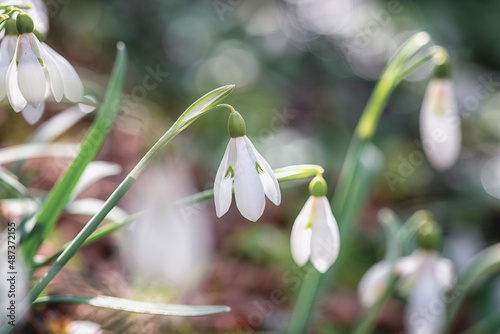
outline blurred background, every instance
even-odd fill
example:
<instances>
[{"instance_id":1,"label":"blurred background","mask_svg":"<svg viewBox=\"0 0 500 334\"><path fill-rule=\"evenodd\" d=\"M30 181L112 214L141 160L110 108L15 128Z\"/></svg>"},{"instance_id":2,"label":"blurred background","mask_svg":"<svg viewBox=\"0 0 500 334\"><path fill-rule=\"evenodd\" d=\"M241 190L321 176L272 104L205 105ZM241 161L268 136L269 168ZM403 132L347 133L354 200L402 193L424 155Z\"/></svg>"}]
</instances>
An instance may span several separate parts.
<instances>
[{"instance_id":1,"label":"blurred background","mask_svg":"<svg viewBox=\"0 0 500 334\"><path fill-rule=\"evenodd\" d=\"M500 85L499 2L440 1L292 0L285 1L243 0L187 1L134 0L47 0L51 29L45 41L74 64L86 87L86 92L101 101L114 59L116 42L123 41L129 50L130 68L118 119L98 158L121 165L122 173L99 182L83 194L105 200L120 181L185 108L203 94L221 85L236 84L236 90L224 101L234 106L246 119L248 136L273 168L302 163L321 164L325 169L331 199L353 130L382 69L397 47L414 32L424 30L431 34L434 42L447 48L452 59L454 83L462 119L463 149L457 165L445 173L435 172L422 155L418 129L418 115L431 68L425 65L394 92L380 123L374 143L379 148L385 164L356 223L356 238L349 265L341 268L336 284L322 293L313 333L346 333L363 311L355 290L363 273L384 256L384 235L375 215L383 206L391 208L404 220L418 209L429 209L445 231L444 253L460 270L476 252L500 240ZM53 293L106 294L159 302L230 305L232 313L192 319L127 315L79 306L54 306L37 310L25 331L38 332L71 320L88 320L98 323L110 333L279 333L286 325L304 272L293 263L289 248L290 227L308 196L307 181L282 184L283 202L279 208L267 203L265 214L256 224L243 219L233 204L229 214L217 220L212 201L173 212L166 212L164 203L210 188L229 138L226 132L227 113L220 111L204 116L174 141L119 205L129 213L150 209L149 213L128 229L81 251L48 290ZM468 299L455 325L457 332L500 307L500 281L492 278ZM51 104L40 122L31 127L4 102L0 111L0 147L24 143L34 129L66 106ZM68 162L55 159L29 161L20 172L21 181L42 193L50 189ZM402 333L403 300L394 296L378 318L376 333ZM50 254L78 231L87 218L68 216L42 252ZM79 142L93 119L92 113L60 137L60 141Z\"/></svg>"}]
</instances>

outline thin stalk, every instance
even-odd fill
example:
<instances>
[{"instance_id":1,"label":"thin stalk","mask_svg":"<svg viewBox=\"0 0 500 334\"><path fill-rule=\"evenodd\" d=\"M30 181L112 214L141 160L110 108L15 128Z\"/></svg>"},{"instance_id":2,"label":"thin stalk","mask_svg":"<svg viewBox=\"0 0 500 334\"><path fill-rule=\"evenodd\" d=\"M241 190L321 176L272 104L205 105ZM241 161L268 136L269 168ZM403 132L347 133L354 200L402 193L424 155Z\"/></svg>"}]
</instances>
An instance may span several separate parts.
<instances>
[{"instance_id":1,"label":"thin stalk","mask_svg":"<svg viewBox=\"0 0 500 334\"><path fill-rule=\"evenodd\" d=\"M360 210L362 202L354 203L353 198L358 186L362 186L356 180L359 175L360 158L367 143L373 136L383 111L392 92L400 81L402 68L405 62L430 41L427 33L418 33L409 38L396 53L385 69L370 98L363 112L348 150L347 156L341 171L338 184L335 191L332 203L333 210L337 217L344 251L342 249L336 262L328 272L323 275L315 271L309 271L304 279L288 328L288 333L305 333L312 313L318 292L322 289L323 281L332 282L333 268L339 268L345 260L345 249L349 249L349 244L352 237L353 225L347 211L355 212ZM323 279L326 275L327 279Z\"/></svg>"}]
</instances>

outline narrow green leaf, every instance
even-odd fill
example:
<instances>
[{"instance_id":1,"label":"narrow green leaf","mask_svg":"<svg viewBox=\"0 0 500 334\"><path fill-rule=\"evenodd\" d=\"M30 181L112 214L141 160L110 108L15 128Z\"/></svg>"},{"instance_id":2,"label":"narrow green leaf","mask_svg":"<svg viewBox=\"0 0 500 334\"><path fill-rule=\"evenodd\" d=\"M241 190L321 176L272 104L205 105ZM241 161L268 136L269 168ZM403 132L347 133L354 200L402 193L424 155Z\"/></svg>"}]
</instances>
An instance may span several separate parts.
<instances>
[{"instance_id":1,"label":"narrow green leaf","mask_svg":"<svg viewBox=\"0 0 500 334\"><path fill-rule=\"evenodd\" d=\"M475 256L459 277L453 289L448 295L451 300L448 310L447 324L443 333L446 333L446 329L449 329L462 301L469 292L480 283L491 275L500 273L500 242L484 250Z\"/></svg>"},{"instance_id":2,"label":"narrow green leaf","mask_svg":"<svg viewBox=\"0 0 500 334\"><path fill-rule=\"evenodd\" d=\"M88 164L94 159L100 149L115 118L120 102L121 94L125 78L127 66L127 56L126 49L123 43L119 43L117 47L118 51L115 64L103 104L100 111L83 143L79 153L70 166L48 196L41 210L34 227L22 245L21 249L28 266L30 266L41 244L51 231L67 203L73 190Z\"/></svg>"},{"instance_id":3,"label":"narrow green leaf","mask_svg":"<svg viewBox=\"0 0 500 334\"><path fill-rule=\"evenodd\" d=\"M32 305L41 305L49 303L66 303L90 305L96 307L123 311L136 313L140 313L169 316L203 316L229 312L231 307L225 306L196 306L169 304L161 304L137 301L121 298L106 296L87 297L73 296L45 296L37 299Z\"/></svg>"},{"instance_id":4,"label":"narrow green leaf","mask_svg":"<svg viewBox=\"0 0 500 334\"><path fill-rule=\"evenodd\" d=\"M189 107L186 110L177 120L172 127L173 131L177 133L181 131L193 122L198 118L212 109L221 101L231 93L234 88L234 85L226 85L218 88L206 94L196 101Z\"/></svg>"}]
</instances>

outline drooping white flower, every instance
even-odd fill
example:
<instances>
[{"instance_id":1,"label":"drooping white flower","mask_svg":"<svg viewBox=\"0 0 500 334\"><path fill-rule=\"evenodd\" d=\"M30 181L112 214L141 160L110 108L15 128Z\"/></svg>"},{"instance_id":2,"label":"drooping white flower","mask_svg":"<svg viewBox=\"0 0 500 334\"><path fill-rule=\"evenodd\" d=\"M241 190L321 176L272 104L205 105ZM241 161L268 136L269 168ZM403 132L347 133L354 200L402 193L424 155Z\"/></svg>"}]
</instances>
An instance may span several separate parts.
<instances>
[{"instance_id":1,"label":"drooping white flower","mask_svg":"<svg viewBox=\"0 0 500 334\"><path fill-rule=\"evenodd\" d=\"M424 151L428 158L432 166L438 170L445 170L451 167L456 161L460 153L461 141L461 132L460 119L457 106L455 100L453 85L450 79L446 78L433 78L428 86L424 98L420 114L420 133Z\"/></svg>"},{"instance_id":2,"label":"drooping white flower","mask_svg":"<svg viewBox=\"0 0 500 334\"><path fill-rule=\"evenodd\" d=\"M232 190L234 182L234 189L236 204L242 215L249 220L254 221L258 220L263 213L265 206L265 195L276 205L279 205L281 201L281 194L277 180L271 168L264 158L260 155L251 142L245 135L244 120L237 112L232 112L229 119L229 130L231 137L223 158L216 175L214 187L214 197L217 217L221 217L228 211L232 201Z\"/></svg>"},{"instance_id":3,"label":"drooping white flower","mask_svg":"<svg viewBox=\"0 0 500 334\"><path fill-rule=\"evenodd\" d=\"M395 264L395 274L400 278L399 291L404 295L408 296L407 306L405 310L405 326L409 334L430 334L439 333L446 315L444 293L452 287L455 281L455 276L453 265L450 260L440 257L435 251L423 250L417 250L412 255L398 259ZM370 268L362 278L358 287L358 296L365 307L371 307L385 292L390 274L390 261L381 261Z\"/></svg>"},{"instance_id":4,"label":"drooping white flower","mask_svg":"<svg viewBox=\"0 0 500 334\"><path fill-rule=\"evenodd\" d=\"M83 98L83 86L78 75L69 62L44 43L40 43L34 33L29 32L33 27L31 19L25 14L18 14L17 19L17 29L21 33L18 38L14 54L6 72L5 81L5 91L11 105L16 112L22 111L23 115L30 123L34 123L41 117L47 97L52 96L58 102L65 98L73 102L80 102ZM19 24L26 21L32 24Z\"/></svg>"},{"instance_id":5,"label":"drooping white flower","mask_svg":"<svg viewBox=\"0 0 500 334\"><path fill-rule=\"evenodd\" d=\"M325 273L338 257L340 246L340 240L338 226L331 209L329 202L325 196L326 192L326 184L322 178L316 177L311 183L310 189L311 195L297 217L293 225L291 235L291 250L292 256L297 265L302 266L310 259L315 268L322 273ZM320 187L316 184L320 182Z\"/></svg>"}]
</instances>

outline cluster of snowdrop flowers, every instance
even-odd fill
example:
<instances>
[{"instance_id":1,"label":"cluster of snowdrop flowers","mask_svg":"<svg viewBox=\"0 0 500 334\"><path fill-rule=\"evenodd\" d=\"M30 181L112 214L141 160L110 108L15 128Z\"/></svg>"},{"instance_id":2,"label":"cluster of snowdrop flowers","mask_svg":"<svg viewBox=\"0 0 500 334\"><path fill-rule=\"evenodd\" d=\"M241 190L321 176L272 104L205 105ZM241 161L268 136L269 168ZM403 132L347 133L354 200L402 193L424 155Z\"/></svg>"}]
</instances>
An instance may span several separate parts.
<instances>
[{"instance_id":1,"label":"cluster of snowdrop flowers","mask_svg":"<svg viewBox=\"0 0 500 334\"><path fill-rule=\"evenodd\" d=\"M309 259L314 266L320 273L325 273L336 260L340 249L340 241L338 225L332 211L326 195L327 191L327 185L322 176L316 176L310 183L309 188L310 196L294 222L291 234L291 251L294 261L300 266L305 265Z\"/></svg>"},{"instance_id":2,"label":"cluster of snowdrop flowers","mask_svg":"<svg viewBox=\"0 0 500 334\"><path fill-rule=\"evenodd\" d=\"M394 265L394 272L398 280L398 289L401 294L407 297L407 305L405 311L405 326L408 334L435 334L440 333L446 317L446 300L445 293L453 287L456 277L452 261L441 257L437 250L440 243L440 230L436 223L430 219L423 222L418 232L417 240L418 248L411 255L397 259ZM376 264L367 271L361 280L358 289L359 298L365 307L369 307L375 304L385 292L391 275L391 264L387 259Z\"/></svg>"},{"instance_id":3,"label":"cluster of snowdrop flowers","mask_svg":"<svg viewBox=\"0 0 500 334\"><path fill-rule=\"evenodd\" d=\"M42 36L30 15L26 13L17 13L5 22L5 34L0 45L0 99L7 97L12 108L17 112L21 112L25 119L32 124L39 120L45 108L45 101L52 96L56 102L61 102L64 98L75 103L83 101L83 85L77 73L71 64L64 58L42 41Z\"/></svg>"},{"instance_id":4,"label":"cluster of snowdrop flowers","mask_svg":"<svg viewBox=\"0 0 500 334\"><path fill-rule=\"evenodd\" d=\"M236 205L243 216L249 220L253 221L257 221L263 213L265 206L265 195L276 205L280 205L281 201L281 194L278 182L270 166L255 148L246 135L246 127L245 122L242 116L230 106L227 106L231 111L228 122L228 130L231 137L216 175L214 187L214 198L217 217L223 216L229 209L232 201L233 182Z\"/></svg>"},{"instance_id":5,"label":"cluster of snowdrop flowers","mask_svg":"<svg viewBox=\"0 0 500 334\"><path fill-rule=\"evenodd\" d=\"M420 114L420 133L424 151L428 158L432 166L438 170L445 170L450 168L456 161L460 153L461 139L460 119L457 105L455 100L453 84L450 78L450 74L448 60L448 56L443 49L434 56L435 67L434 76L431 80L428 86L424 97Z\"/></svg>"}]
</instances>

